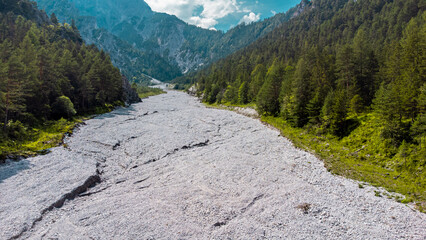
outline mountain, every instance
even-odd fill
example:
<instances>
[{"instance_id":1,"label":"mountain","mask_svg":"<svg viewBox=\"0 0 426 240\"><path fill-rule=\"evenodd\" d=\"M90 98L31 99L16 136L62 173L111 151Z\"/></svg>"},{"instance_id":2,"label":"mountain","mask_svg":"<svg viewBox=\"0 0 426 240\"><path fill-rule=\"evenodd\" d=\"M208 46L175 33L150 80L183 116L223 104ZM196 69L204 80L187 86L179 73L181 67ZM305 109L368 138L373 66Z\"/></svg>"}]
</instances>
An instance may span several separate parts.
<instances>
[{"instance_id":1,"label":"mountain","mask_svg":"<svg viewBox=\"0 0 426 240\"><path fill-rule=\"evenodd\" d=\"M123 1L111 0L92 0L88 1L76 0L37 0L38 6L50 14L55 13L61 21L70 22L74 19L78 28L86 42L95 44L110 53L113 61L129 78L138 77L142 74L146 74L164 81L170 80L183 74L203 67L240 49L266 34L285 21L291 18L296 10L292 10L290 14L280 14L260 22L247 25L239 25L226 33L204 29L190 25L171 15L153 12L143 0L127 0Z\"/></svg>"},{"instance_id":2,"label":"mountain","mask_svg":"<svg viewBox=\"0 0 426 240\"><path fill-rule=\"evenodd\" d=\"M181 75L181 71L175 66L172 66L169 62L157 54L150 52L143 51L134 47L134 45L116 36L104 28L99 28L97 24L103 24L102 26L107 26L107 21L99 15L100 7L98 11L93 11L95 4L99 3L95 1L91 2L87 2L88 10L92 9L93 16L89 15L80 15L80 11L76 6L85 6L82 1L73 2L65 0L59 1L38 1L38 5L42 6L50 15L55 11L61 22L66 22L70 23L74 21L85 41L89 44L93 44L109 53L114 64L119 67L122 73L130 79L137 82L146 81L147 77L145 75L155 76L160 79L170 79L175 77ZM120 11L112 13L112 20L116 15ZM115 10L118 8L108 5L110 7ZM96 16L99 16L99 23ZM84 13L86 13L82 7Z\"/></svg>"},{"instance_id":3,"label":"mountain","mask_svg":"<svg viewBox=\"0 0 426 240\"><path fill-rule=\"evenodd\" d=\"M198 88L198 94L206 103L229 104L254 104L264 120L283 130L286 135L302 146L306 146L324 159L331 171L361 180L383 185L394 191L409 195L421 202L422 208L426 207L425 181L426 151L425 145L426 131L426 6L423 0L313 0L302 2L301 8L293 13L294 17L245 48L192 75L185 76L179 80L188 83L197 83L191 89Z\"/></svg>"}]
</instances>

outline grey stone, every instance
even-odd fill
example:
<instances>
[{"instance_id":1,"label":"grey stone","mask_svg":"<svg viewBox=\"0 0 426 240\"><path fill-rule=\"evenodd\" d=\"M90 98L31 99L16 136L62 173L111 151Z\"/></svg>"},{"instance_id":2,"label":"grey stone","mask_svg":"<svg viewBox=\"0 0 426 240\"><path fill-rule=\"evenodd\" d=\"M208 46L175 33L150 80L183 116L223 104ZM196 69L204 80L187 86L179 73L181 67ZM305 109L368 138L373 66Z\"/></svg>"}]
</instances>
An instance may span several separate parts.
<instances>
[{"instance_id":1,"label":"grey stone","mask_svg":"<svg viewBox=\"0 0 426 240\"><path fill-rule=\"evenodd\" d=\"M49 154L17 162L12 162L0 167L0 240L14 237L27 239L250 239L426 239L426 215L391 199L376 197L372 187L359 188L358 182L333 175L325 169L323 163L314 156L296 148L287 139L278 136L279 132L264 125L260 121L229 111L206 108L194 98L179 92L170 92L146 100L129 108L122 108L88 121L76 131L73 136L65 140L69 149L56 148ZM92 184L87 183L91 178Z\"/></svg>"}]
</instances>

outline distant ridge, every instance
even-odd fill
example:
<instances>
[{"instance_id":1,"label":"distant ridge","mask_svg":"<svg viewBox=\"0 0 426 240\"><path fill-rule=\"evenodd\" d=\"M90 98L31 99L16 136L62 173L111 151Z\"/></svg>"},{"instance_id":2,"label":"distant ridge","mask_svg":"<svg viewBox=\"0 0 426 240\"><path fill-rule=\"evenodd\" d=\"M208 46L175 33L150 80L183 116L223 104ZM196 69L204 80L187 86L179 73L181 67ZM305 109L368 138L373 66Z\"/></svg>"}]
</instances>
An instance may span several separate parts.
<instances>
[{"instance_id":1,"label":"distant ridge","mask_svg":"<svg viewBox=\"0 0 426 240\"><path fill-rule=\"evenodd\" d=\"M113 61L128 78L138 81L143 73L164 81L168 81L185 73L197 70L246 46L271 31L282 23L288 20L297 12L297 8L290 10L288 14L279 14L263 21L246 25L239 25L226 33L204 29L190 25L175 17L167 14L153 12L143 0L127 0L123 1L107 0L92 0L88 1L76 0L35 0L41 9L45 9L48 14L55 13L61 21L71 22L74 18L83 38L89 43L92 43L110 53Z\"/></svg>"}]
</instances>

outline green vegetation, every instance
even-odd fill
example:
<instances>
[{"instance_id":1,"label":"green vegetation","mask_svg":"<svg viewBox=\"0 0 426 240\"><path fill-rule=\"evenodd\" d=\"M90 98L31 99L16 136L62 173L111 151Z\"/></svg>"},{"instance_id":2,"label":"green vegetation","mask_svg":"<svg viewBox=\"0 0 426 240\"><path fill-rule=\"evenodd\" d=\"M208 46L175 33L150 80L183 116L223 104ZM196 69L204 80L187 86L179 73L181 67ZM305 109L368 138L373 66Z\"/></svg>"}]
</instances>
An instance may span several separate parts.
<instances>
[{"instance_id":1,"label":"green vegetation","mask_svg":"<svg viewBox=\"0 0 426 240\"><path fill-rule=\"evenodd\" d=\"M0 118L2 122L0 126L0 160L9 155L28 155L56 145L60 142L64 133L69 132L78 120L73 120L74 116L110 111L116 106L123 105L123 85L121 73L112 64L109 56L92 45L87 47L82 41L74 22L70 25L66 23L60 24L54 14L50 18L43 12L37 10L34 3L25 0L21 1L0 1Z\"/></svg>"},{"instance_id":2,"label":"green vegetation","mask_svg":"<svg viewBox=\"0 0 426 240\"><path fill-rule=\"evenodd\" d=\"M76 113L76 111L73 104L69 98L65 96L60 96L62 97L58 97L56 101L52 104L52 115L55 116L60 117L65 116L63 117L69 118L73 117Z\"/></svg>"},{"instance_id":3,"label":"green vegetation","mask_svg":"<svg viewBox=\"0 0 426 240\"><path fill-rule=\"evenodd\" d=\"M148 97L162 94L166 93L166 92L159 88L153 88L141 85L139 85L133 84L133 88L135 88L141 99L148 98Z\"/></svg>"},{"instance_id":4,"label":"green vegetation","mask_svg":"<svg viewBox=\"0 0 426 240\"><path fill-rule=\"evenodd\" d=\"M4 160L7 157L12 158L18 158L21 156L26 157L44 153L48 149L57 146L62 143L65 134L71 134L76 125L82 122L83 118L72 120L67 120L63 118L57 121L46 121L43 125L36 128L28 128L18 121L8 123L9 133L7 138L2 135L0 142L0 162Z\"/></svg>"},{"instance_id":5,"label":"green vegetation","mask_svg":"<svg viewBox=\"0 0 426 240\"><path fill-rule=\"evenodd\" d=\"M208 103L204 103L206 107L210 107L220 109L230 110L232 111L236 108L249 108L256 109L256 105L255 103L243 104L233 104L229 102L222 102L220 103L216 102L211 104Z\"/></svg>"},{"instance_id":6,"label":"green vegetation","mask_svg":"<svg viewBox=\"0 0 426 240\"><path fill-rule=\"evenodd\" d=\"M416 161L426 155L426 147L414 144L401 148L395 147L388 141L387 143L381 136L381 130L383 126L380 119L375 112L361 115L350 115L346 121L356 122L357 128L346 137L340 138L330 133L324 134L324 129L318 128L302 128L292 127L292 125L281 117L267 116L262 116L260 120L280 130L282 135L292 141L295 146L312 153L324 161L325 166L330 172L360 181L367 182L376 187L383 187L390 192L395 192L403 194L407 198L400 198L396 195L396 200L405 203L416 201L418 208L423 212L426 208L426 174L423 170L423 167ZM244 104L233 104L228 102L210 104L205 103L207 107L229 110L233 111L236 107L256 109L256 103ZM364 188L364 184L359 184L359 188ZM410 155L406 154L408 149L410 149Z\"/></svg>"},{"instance_id":7,"label":"green vegetation","mask_svg":"<svg viewBox=\"0 0 426 240\"><path fill-rule=\"evenodd\" d=\"M198 95L203 96L203 100L209 104L228 102L232 104L254 103L263 120L278 128L298 146L313 151L325 161L327 167L333 172L405 194L408 200L416 200L420 208L424 208L426 203L426 184L425 180L426 152L426 17L424 0L360 0L356 1L338 0L303 1L304 7L300 14L245 49L234 54L187 78L187 82L197 80Z\"/></svg>"},{"instance_id":8,"label":"green vegetation","mask_svg":"<svg viewBox=\"0 0 426 240\"><path fill-rule=\"evenodd\" d=\"M37 123L30 125L25 125L18 120L16 121L9 121L7 126L8 132L6 136L4 131L0 131L0 163L4 161L6 158L17 159L24 157L34 156L40 154L49 153L45 150L56 147L63 143L63 140L66 135L71 135L75 127L96 115L107 113L113 111L116 107L125 105L121 102L116 102L115 105L111 104L106 104L103 106L99 106L87 112L82 116L73 117L68 119L62 118L58 120L48 120L41 123Z\"/></svg>"},{"instance_id":9,"label":"green vegetation","mask_svg":"<svg viewBox=\"0 0 426 240\"><path fill-rule=\"evenodd\" d=\"M374 186L386 188L389 192L397 192L406 195L406 202L415 201L420 210L424 210L426 206L426 174L423 167L417 160L426 155L425 147L414 144L400 148L394 147L388 143L380 136L382 125L379 118L374 114L367 114L362 116L353 117L360 122L360 126L348 136L341 139L331 134L318 134L320 129L295 128L281 118L270 116L261 117L263 121L275 127L281 131L282 135L290 139L296 146L309 151L313 153L324 161L326 168L333 173L361 181L370 183ZM410 154L406 154L409 148ZM396 199L401 201L404 199Z\"/></svg>"}]
</instances>

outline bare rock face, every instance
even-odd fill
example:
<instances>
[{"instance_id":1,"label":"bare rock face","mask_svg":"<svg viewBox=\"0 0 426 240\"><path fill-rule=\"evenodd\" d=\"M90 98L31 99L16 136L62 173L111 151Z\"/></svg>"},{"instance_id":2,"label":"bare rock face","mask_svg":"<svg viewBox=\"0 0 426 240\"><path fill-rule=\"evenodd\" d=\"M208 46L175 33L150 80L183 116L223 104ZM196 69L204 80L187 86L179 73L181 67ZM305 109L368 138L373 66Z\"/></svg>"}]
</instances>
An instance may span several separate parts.
<instances>
[{"instance_id":1,"label":"bare rock face","mask_svg":"<svg viewBox=\"0 0 426 240\"><path fill-rule=\"evenodd\" d=\"M0 166L0 239L249 239L426 239L426 215L387 198L376 197L373 188L368 187L360 189L357 182L333 175L324 168L323 163L310 154L295 148L288 140L279 136L279 132L263 125L259 121L225 110L207 109L194 98L179 92L171 92L145 100L128 108L123 108L88 121L66 143L67 148L55 148L50 154Z\"/></svg>"},{"instance_id":2,"label":"bare rock face","mask_svg":"<svg viewBox=\"0 0 426 240\"><path fill-rule=\"evenodd\" d=\"M53 11L61 22L65 21L69 23L74 19L83 38L87 44L93 44L109 53L113 62L129 79L138 78L143 73L163 81L169 81L186 73L202 68L247 46L264 36L283 23L292 18L294 12L301 8L300 6L290 9L288 13L281 13L257 23L246 25L240 24L225 33L218 31L204 29L188 24L174 16L162 13L153 12L146 2L142 0L35 0L40 8L45 10L50 15Z\"/></svg>"}]
</instances>

